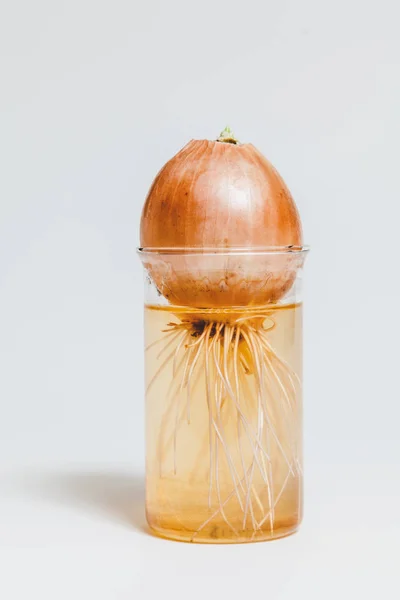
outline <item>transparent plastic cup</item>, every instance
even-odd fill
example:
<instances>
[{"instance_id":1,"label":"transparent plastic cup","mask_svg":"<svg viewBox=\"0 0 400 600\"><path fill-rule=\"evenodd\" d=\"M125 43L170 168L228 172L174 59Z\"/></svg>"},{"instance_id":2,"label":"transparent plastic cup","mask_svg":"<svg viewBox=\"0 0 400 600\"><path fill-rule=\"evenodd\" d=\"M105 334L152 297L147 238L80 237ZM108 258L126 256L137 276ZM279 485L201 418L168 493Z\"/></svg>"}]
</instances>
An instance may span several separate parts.
<instances>
[{"instance_id":1,"label":"transparent plastic cup","mask_svg":"<svg viewBox=\"0 0 400 600\"><path fill-rule=\"evenodd\" d=\"M145 271L146 486L146 512L149 526L156 534L177 540L208 543L231 543L269 540L294 533L301 523L303 507L302 442L302 304L301 289L304 260L308 249L303 246L254 250L138 249Z\"/></svg>"}]
</instances>

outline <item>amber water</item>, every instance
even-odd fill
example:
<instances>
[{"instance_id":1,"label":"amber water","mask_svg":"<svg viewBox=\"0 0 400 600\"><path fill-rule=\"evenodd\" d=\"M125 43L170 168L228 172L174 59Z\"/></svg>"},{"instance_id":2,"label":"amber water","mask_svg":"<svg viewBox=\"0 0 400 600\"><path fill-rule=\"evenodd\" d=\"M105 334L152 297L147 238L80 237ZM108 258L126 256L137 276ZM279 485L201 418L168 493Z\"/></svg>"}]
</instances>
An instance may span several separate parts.
<instances>
[{"instance_id":1,"label":"amber water","mask_svg":"<svg viewBox=\"0 0 400 600\"><path fill-rule=\"evenodd\" d=\"M296 531L302 517L302 392L301 387L302 365L302 308L300 304L269 306L245 309L206 309L200 310L178 307L147 306L145 310L146 382L146 509L149 526L159 535L185 541L216 543L259 541L285 536Z\"/></svg>"}]
</instances>

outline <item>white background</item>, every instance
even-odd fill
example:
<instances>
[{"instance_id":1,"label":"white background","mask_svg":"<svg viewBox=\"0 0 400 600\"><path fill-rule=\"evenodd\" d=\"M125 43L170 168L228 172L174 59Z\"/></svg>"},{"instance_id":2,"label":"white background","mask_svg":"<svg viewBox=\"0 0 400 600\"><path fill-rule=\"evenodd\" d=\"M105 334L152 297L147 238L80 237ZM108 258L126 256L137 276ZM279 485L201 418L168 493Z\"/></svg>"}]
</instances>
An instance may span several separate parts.
<instances>
[{"instance_id":1,"label":"white background","mask_svg":"<svg viewBox=\"0 0 400 600\"><path fill-rule=\"evenodd\" d=\"M399 211L400 67L399 10L397 0L249 0L245 1L136 0L2 0L0 22L1 80L0 172L0 597L6 600L200 598L342 599L399 597L398 567L400 526L399 361ZM305 381L306 517L299 535L275 543L224 547L191 546L155 539L143 531L143 426L142 273L135 251L141 207L150 182L163 163L191 138L214 138L227 123L242 141L251 141L278 167L292 191L303 217L305 239L313 248L306 266L305 315Z\"/></svg>"}]
</instances>

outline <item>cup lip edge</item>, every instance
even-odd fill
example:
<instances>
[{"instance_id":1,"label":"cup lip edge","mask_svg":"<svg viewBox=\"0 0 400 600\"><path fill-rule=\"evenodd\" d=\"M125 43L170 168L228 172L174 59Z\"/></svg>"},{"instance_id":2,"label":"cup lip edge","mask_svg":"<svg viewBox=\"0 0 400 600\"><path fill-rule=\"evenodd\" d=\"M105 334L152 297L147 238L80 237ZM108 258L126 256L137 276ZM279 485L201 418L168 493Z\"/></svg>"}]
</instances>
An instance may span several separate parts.
<instances>
[{"instance_id":1,"label":"cup lip edge","mask_svg":"<svg viewBox=\"0 0 400 600\"><path fill-rule=\"evenodd\" d=\"M151 255L173 255L190 256L194 255L205 256L236 256L241 255L260 256L264 255L268 256L285 255L300 255L308 253L311 248L307 245L296 246L290 245L288 246L275 246L253 247L232 247L228 248L224 247L146 247L137 247L136 250L140 256Z\"/></svg>"}]
</instances>

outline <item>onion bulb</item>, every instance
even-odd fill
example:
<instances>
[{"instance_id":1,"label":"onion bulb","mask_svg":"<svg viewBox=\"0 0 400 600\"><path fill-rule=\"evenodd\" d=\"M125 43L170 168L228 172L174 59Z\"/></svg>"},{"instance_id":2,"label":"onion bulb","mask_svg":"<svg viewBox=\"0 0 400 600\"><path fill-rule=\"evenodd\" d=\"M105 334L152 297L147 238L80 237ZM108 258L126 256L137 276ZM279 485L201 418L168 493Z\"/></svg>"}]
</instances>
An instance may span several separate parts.
<instances>
[{"instance_id":1,"label":"onion bulb","mask_svg":"<svg viewBox=\"0 0 400 600\"><path fill-rule=\"evenodd\" d=\"M164 165L156 177L147 195L141 218L140 242L145 254L144 262L157 288L171 303L195 307L213 307L264 304L278 301L292 287L296 269L290 248L299 249L302 245L302 228L297 208L285 183L274 167L251 143L239 144L227 127L216 141L192 140Z\"/></svg>"}]
</instances>

